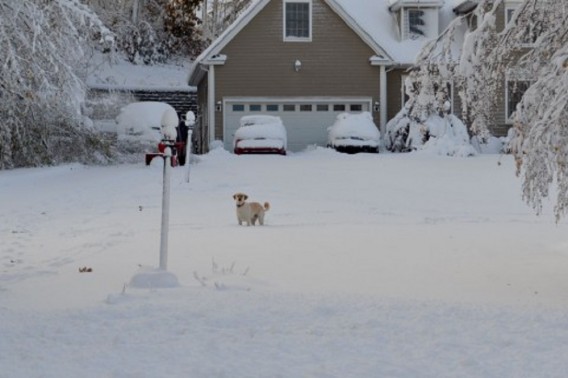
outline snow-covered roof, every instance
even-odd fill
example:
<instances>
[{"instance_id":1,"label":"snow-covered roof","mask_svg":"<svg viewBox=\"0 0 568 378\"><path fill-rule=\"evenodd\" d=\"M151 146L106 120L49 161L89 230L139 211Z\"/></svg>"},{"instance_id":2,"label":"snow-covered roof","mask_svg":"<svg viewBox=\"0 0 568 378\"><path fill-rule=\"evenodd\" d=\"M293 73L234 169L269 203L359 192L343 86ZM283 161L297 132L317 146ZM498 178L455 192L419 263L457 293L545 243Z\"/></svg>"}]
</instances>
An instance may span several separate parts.
<instances>
[{"instance_id":1,"label":"snow-covered roof","mask_svg":"<svg viewBox=\"0 0 568 378\"><path fill-rule=\"evenodd\" d=\"M95 53L91 58L89 64L89 73L87 79L87 85L91 88L122 90L146 90L150 89L154 91L193 91L197 88L188 86L188 83L183 78L189 67L189 61L179 61L174 64L164 65L136 65L126 61L120 57L115 57L111 60L108 56L100 53Z\"/></svg>"},{"instance_id":2,"label":"snow-covered roof","mask_svg":"<svg viewBox=\"0 0 568 378\"><path fill-rule=\"evenodd\" d=\"M412 64L427 39L422 38L401 40L398 22L394 14L389 8L398 5L408 6L413 5L440 7L440 31L446 27L454 16L452 11L458 1L464 0L323 0L327 4L371 47L376 54L375 58L380 57L385 63L405 65ZM222 50L245 25L252 20L271 0L253 0L250 6L196 59L190 68L188 81L192 84L199 82L204 72L198 68L201 63L216 64L211 58L219 54Z\"/></svg>"},{"instance_id":3,"label":"snow-covered roof","mask_svg":"<svg viewBox=\"0 0 568 378\"><path fill-rule=\"evenodd\" d=\"M393 0L358 0L356 7L353 0L327 0L337 3L342 7L343 11L349 14L359 26L365 30L382 49L384 49L394 62L398 64L405 65L413 64L420 50L427 40L423 38L401 40L399 29L398 22L394 15L389 9ZM452 7L448 1L441 3L437 0L434 1L428 0L427 4L436 3L442 6L440 10L440 25L443 30L449 23L452 17ZM418 0L410 0L414 5ZM408 2L408 0L396 0L399 1L404 1Z\"/></svg>"}]
</instances>

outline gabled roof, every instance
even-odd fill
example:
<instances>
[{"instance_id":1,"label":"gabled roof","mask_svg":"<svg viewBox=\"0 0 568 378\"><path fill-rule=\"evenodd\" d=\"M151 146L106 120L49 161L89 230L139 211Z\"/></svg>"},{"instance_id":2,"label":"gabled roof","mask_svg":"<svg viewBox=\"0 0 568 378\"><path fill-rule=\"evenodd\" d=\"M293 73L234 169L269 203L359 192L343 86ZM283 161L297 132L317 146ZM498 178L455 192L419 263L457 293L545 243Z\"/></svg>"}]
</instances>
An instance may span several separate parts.
<instances>
[{"instance_id":1,"label":"gabled roof","mask_svg":"<svg viewBox=\"0 0 568 378\"><path fill-rule=\"evenodd\" d=\"M399 35L399 31L396 18L389 9L393 2L408 1L410 0L322 0L372 49L376 56L370 57L372 62L381 62L391 64L409 65L413 63L421 48L425 44L425 39L412 39L401 41ZM222 50L271 0L253 0L250 6L204 51L197 57L191 67L188 80L191 85L195 85L204 77L205 71L200 68L201 64L223 64L226 57L219 55ZM430 5L435 3L439 6L443 4L442 11L452 14L452 6L440 0L411 0L415 3L421 1ZM449 22L450 16L442 15L439 22L445 27Z\"/></svg>"}]
</instances>

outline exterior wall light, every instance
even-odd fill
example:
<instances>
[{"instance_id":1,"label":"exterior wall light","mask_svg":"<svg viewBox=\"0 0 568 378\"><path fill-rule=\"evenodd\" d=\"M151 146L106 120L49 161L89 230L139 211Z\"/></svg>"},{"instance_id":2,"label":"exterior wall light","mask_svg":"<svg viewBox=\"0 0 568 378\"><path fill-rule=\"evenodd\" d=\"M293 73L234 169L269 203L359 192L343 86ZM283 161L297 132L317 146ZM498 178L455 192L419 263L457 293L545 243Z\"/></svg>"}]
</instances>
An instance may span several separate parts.
<instances>
[{"instance_id":1,"label":"exterior wall light","mask_svg":"<svg viewBox=\"0 0 568 378\"><path fill-rule=\"evenodd\" d=\"M299 72L301 68L302 64L301 61L297 60L296 60L294 64L294 68L296 72Z\"/></svg>"},{"instance_id":2,"label":"exterior wall light","mask_svg":"<svg viewBox=\"0 0 568 378\"><path fill-rule=\"evenodd\" d=\"M374 103L373 110L375 112L379 112L380 110L380 105L379 101L375 101Z\"/></svg>"}]
</instances>

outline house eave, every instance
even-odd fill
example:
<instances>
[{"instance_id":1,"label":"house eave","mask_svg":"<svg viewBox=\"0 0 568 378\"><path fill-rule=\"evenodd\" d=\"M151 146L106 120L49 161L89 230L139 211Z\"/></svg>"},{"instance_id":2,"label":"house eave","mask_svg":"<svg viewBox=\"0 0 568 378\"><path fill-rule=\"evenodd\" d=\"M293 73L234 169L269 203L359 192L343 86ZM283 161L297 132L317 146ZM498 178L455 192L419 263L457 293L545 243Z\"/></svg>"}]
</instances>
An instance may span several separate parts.
<instances>
[{"instance_id":1,"label":"house eave","mask_svg":"<svg viewBox=\"0 0 568 378\"><path fill-rule=\"evenodd\" d=\"M464 0L452 9L455 14L457 15L461 15L469 13L474 10L477 6L478 4L477 0Z\"/></svg>"},{"instance_id":2,"label":"house eave","mask_svg":"<svg viewBox=\"0 0 568 378\"><path fill-rule=\"evenodd\" d=\"M372 66L391 66L395 64L391 59L380 56L374 55L369 58L369 61Z\"/></svg>"},{"instance_id":3,"label":"house eave","mask_svg":"<svg viewBox=\"0 0 568 378\"><path fill-rule=\"evenodd\" d=\"M188 84L193 86L197 86L203 79L205 75L208 70L207 67L217 65L224 65L227 59L226 55L218 54L208 58L203 58L199 61L195 61L193 65L190 68L188 79Z\"/></svg>"},{"instance_id":4,"label":"house eave","mask_svg":"<svg viewBox=\"0 0 568 378\"><path fill-rule=\"evenodd\" d=\"M389 11L394 12L398 11L402 8L411 7L416 8L414 7L423 8L441 8L445 3L441 0L396 0L388 7Z\"/></svg>"}]
</instances>

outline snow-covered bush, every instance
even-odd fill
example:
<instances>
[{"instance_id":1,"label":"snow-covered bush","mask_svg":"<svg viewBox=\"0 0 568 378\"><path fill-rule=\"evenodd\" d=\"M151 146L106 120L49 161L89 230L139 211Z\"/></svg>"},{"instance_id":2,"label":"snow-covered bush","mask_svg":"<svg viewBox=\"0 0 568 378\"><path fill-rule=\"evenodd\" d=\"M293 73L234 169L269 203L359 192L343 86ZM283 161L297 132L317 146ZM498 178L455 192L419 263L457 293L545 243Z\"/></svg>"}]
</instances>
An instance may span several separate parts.
<instances>
[{"instance_id":1,"label":"snow-covered bush","mask_svg":"<svg viewBox=\"0 0 568 378\"><path fill-rule=\"evenodd\" d=\"M385 143L388 150L395 152L405 152L417 150L427 151L431 151L441 155L454 156L472 156L477 154L475 150L469 141L469 135L466 127L460 119L451 114L445 114L441 116L437 114L432 114L423 121L418 120L409 116L407 108L403 108L392 120L387 123Z\"/></svg>"}]
</instances>

